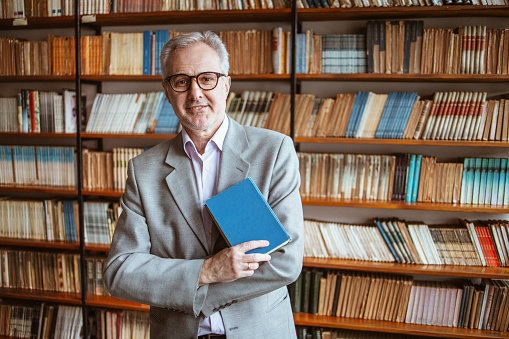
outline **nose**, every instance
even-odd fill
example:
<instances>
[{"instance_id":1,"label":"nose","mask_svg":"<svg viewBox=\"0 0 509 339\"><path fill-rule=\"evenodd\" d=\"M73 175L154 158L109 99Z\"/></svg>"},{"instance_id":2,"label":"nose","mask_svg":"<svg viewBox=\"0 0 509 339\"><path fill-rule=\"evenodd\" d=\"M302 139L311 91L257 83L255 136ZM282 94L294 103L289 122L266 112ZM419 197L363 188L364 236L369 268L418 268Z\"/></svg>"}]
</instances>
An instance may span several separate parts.
<instances>
[{"instance_id":1,"label":"nose","mask_svg":"<svg viewBox=\"0 0 509 339\"><path fill-rule=\"evenodd\" d=\"M199 86L198 84L198 80L195 78L191 78L191 82L190 87L188 91L188 96L194 98L198 98L202 96L203 94L202 90Z\"/></svg>"}]
</instances>

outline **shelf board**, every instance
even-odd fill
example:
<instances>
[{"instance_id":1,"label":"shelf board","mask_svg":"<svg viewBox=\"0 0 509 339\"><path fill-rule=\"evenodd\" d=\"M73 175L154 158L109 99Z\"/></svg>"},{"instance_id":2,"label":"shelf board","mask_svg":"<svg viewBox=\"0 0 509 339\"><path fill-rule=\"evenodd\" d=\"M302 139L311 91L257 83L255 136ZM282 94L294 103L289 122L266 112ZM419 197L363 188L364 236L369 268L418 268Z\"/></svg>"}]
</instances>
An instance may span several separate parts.
<instances>
[{"instance_id":1,"label":"shelf board","mask_svg":"<svg viewBox=\"0 0 509 339\"><path fill-rule=\"evenodd\" d=\"M323 206L346 207L371 208L388 209L411 210L447 211L458 212L492 213L509 214L509 206L493 206L487 205L465 204L436 203L414 202L392 201L377 201L365 200L343 199L325 199L303 198L302 201L303 205L312 206Z\"/></svg>"},{"instance_id":2,"label":"shelf board","mask_svg":"<svg viewBox=\"0 0 509 339\"><path fill-rule=\"evenodd\" d=\"M14 19L0 19L0 30L13 29L29 29L42 28L46 29L51 28L74 28L75 23L74 16L60 16L58 17L35 17L27 18L27 25L20 25L14 26Z\"/></svg>"},{"instance_id":3,"label":"shelf board","mask_svg":"<svg viewBox=\"0 0 509 339\"><path fill-rule=\"evenodd\" d=\"M1 132L0 134L0 138L53 138L51 139L58 138L76 138L76 134L72 133L45 133L47 132L39 133L30 133L8 132Z\"/></svg>"},{"instance_id":4,"label":"shelf board","mask_svg":"<svg viewBox=\"0 0 509 339\"><path fill-rule=\"evenodd\" d=\"M509 82L509 75L494 74L490 75L484 74L388 74L366 73L354 73L350 74L296 74L297 81L351 81L374 82L437 82L502 83ZM136 81L141 82L161 82L161 75L83 75L79 77L82 81L95 82L132 82ZM58 76L50 75L48 76L0 76L0 82L46 82L51 81L72 82L76 78L73 76ZM290 79L290 74L234 74L230 77L235 81L286 81Z\"/></svg>"},{"instance_id":5,"label":"shelf board","mask_svg":"<svg viewBox=\"0 0 509 339\"><path fill-rule=\"evenodd\" d=\"M77 195L77 189L68 187L66 188L53 187L49 186L27 185L0 185L0 192L21 192L42 193L46 193L62 195Z\"/></svg>"},{"instance_id":6,"label":"shelf board","mask_svg":"<svg viewBox=\"0 0 509 339\"><path fill-rule=\"evenodd\" d=\"M130 26L143 25L164 25L212 23L261 22L290 22L291 18L291 8L285 8L283 9L265 9L243 10L220 10L186 11L171 11L147 12L100 14L95 15L95 21L83 24L94 27L115 26L125 26L127 22Z\"/></svg>"},{"instance_id":7,"label":"shelf board","mask_svg":"<svg viewBox=\"0 0 509 339\"><path fill-rule=\"evenodd\" d=\"M133 81L146 82L162 82L162 75L84 75L79 78L83 81L97 82L116 81L118 82L123 81L129 82ZM290 74L230 74L232 80L239 81L286 81L290 79Z\"/></svg>"},{"instance_id":8,"label":"shelf board","mask_svg":"<svg viewBox=\"0 0 509 339\"><path fill-rule=\"evenodd\" d=\"M99 307L127 309L141 311L149 311L150 307L147 305L141 304L134 302L115 298L110 296L94 295L87 295L87 299L86 303L88 306Z\"/></svg>"},{"instance_id":9,"label":"shelf board","mask_svg":"<svg viewBox=\"0 0 509 339\"><path fill-rule=\"evenodd\" d=\"M88 251L101 252L108 253L110 249L110 244L102 244L90 243L86 243L85 245L85 249Z\"/></svg>"},{"instance_id":10,"label":"shelf board","mask_svg":"<svg viewBox=\"0 0 509 339\"><path fill-rule=\"evenodd\" d=\"M79 250L79 242L54 241L37 240L29 239L20 239L4 238L0 238L0 245L3 246L31 247L38 248L56 249L69 250Z\"/></svg>"},{"instance_id":11,"label":"shelf board","mask_svg":"<svg viewBox=\"0 0 509 339\"><path fill-rule=\"evenodd\" d=\"M294 313L294 320L296 325L330 328L336 328L366 331L372 331L398 334L427 336L453 338L507 338L507 332L501 332L481 330L447 327L411 324L383 321L370 320L316 315L303 313Z\"/></svg>"},{"instance_id":12,"label":"shelf board","mask_svg":"<svg viewBox=\"0 0 509 339\"><path fill-rule=\"evenodd\" d=\"M89 189L81 191L85 197L86 196L106 197L121 197L124 192L124 190L113 190L115 189L107 190L87 190Z\"/></svg>"},{"instance_id":13,"label":"shelf board","mask_svg":"<svg viewBox=\"0 0 509 339\"><path fill-rule=\"evenodd\" d=\"M350 8L304 9L298 9L298 16L300 21L315 21L346 20L389 19L393 20L397 18L405 19L410 18L432 18L455 17L505 17L509 16L509 6L490 6L468 5L454 5L450 6L441 6L381 7Z\"/></svg>"},{"instance_id":14,"label":"shelf board","mask_svg":"<svg viewBox=\"0 0 509 339\"><path fill-rule=\"evenodd\" d=\"M0 76L0 82L6 82L10 83L15 82L75 82L75 75L38 75L36 76Z\"/></svg>"},{"instance_id":15,"label":"shelf board","mask_svg":"<svg viewBox=\"0 0 509 339\"><path fill-rule=\"evenodd\" d=\"M353 73L351 74L297 74L296 77L298 81L351 81L374 82L458 82L463 83L467 82L472 83L490 83L509 82L509 74L493 74L489 75L485 74L390 74L368 73Z\"/></svg>"},{"instance_id":16,"label":"shelf board","mask_svg":"<svg viewBox=\"0 0 509 339\"><path fill-rule=\"evenodd\" d=\"M174 138L177 134L146 134L124 133L81 133L81 138L86 139L105 139L109 138L120 139L122 138L127 139L169 139Z\"/></svg>"},{"instance_id":17,"label":"shelf board","mask_svg":"<svg viewBox=\"0 0 509 339\"><path fill-rule=\"evenodd\" d=\"M402 264L390 262L381 262L354 260L336 259L329 259L305 257L303 261L303 266L308 267L313 267L330 269L363 271L402 274L409 274L456 277L475 278L502 279L509 279L509 267L493 267L471 266L443 265L430 265Z\"/></svg>"},{"instance_id":18,"label":"shelf board","mask_svg":"<svg viewBox=\"0 0 509 339\"><path fill-rule=\"evenodd\" d=\"M382 144L389 145L400 145L423 146L448 146L475 147L509 147L509 142L505 141L476 141L454 140L426 140L404 139L388 139L366 138L347 138L325 137L296 137L294 142L303 143L337 144L374 144L378 145Z\"/></svg>"},{"instance_id":19,"label":"shelf board","mask_svg":"<svg viewBox=\"0 0 509 339\"><path fill-rule=\"evenodd\" d=\"M81 294L77 293L50 292L46 291L40 291L25 289L20 289L0 288L0 297L4 298L8 298L28 300L33 300L51 302L68 304L77 305L81 305Z\"/></svg>"}]
</instances>

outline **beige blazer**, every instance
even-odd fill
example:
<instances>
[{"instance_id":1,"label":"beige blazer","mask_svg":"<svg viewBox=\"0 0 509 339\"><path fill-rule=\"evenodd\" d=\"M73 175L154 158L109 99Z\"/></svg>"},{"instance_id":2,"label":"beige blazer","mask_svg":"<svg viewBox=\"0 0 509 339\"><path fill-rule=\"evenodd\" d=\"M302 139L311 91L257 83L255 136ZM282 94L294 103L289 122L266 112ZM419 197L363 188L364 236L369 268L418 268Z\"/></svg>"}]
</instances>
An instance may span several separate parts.
<instances>
[{"instance_id":1,"label":"beige blazer","mask_svg":"<svg viewBox=\"0 0 509 339\"><path fill-rule=\"evenodd\" d=\"M292 242L272 254L269 262L263 263L253 276L228 283L211 284L197 288L201 268L204 260L227 245L215 228L211 238L215 244L213 254L208 249L190 160L184 152L181 135L157 145L129 162L125 193L121 199L122 212L116 228L103 277L106 286L113 296L150 305L151 338L196 338L199 326L199 314L209 315L221 311L228 339L275 338L296 338L293 318L286 286L297 279L302 267L303 247L303 215L299 192L300 180L298 162L292 140L288 137L276 132L241 125L230 119L222 153L217 187L219 192L248 177L252 178L292 238Z\"/></svg>"}]
</instances>

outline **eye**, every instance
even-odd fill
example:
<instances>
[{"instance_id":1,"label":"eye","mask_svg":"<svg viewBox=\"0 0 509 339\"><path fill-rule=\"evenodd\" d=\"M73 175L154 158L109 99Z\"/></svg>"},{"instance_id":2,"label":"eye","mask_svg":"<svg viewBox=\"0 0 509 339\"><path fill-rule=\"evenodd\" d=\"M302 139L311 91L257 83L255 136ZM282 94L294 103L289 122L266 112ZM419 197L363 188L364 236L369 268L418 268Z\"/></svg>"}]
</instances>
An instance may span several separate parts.
<instances>
[{"instance_id":1,"label":"eye","mask_svg":"<svg viewBox=\"0 0 509 339\"><path fill-rule=\"evenodd\" d=\"M172 79L173 84L180 87L181 86L187 86L187 85L189 82L189 78L186 76L177 76Z\"/></svg>"}]
</instances>

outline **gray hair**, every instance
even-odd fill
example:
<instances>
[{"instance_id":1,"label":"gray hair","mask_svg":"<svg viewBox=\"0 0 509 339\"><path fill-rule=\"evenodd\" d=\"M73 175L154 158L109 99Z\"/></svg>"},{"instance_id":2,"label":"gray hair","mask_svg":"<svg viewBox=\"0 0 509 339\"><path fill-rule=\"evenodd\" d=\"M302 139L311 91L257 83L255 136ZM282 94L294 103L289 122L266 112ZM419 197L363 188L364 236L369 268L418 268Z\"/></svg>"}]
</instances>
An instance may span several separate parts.
<instances>
[{"instance_id":1,"label":"gray hair","mask_svg":"<svg viewBox=\"0 0 509 339\"><path fill-rule=\"evenodd\" d=\"M229 66L229 54L224 44L217 34L211 31L206 31L204 32L196 32L180 34L169 40L164 46L161 51L160 60L162 75L163 79L170 75L168 72L168 61L172 53L176 50L191 46L200 42L204 43L216 51L220 60L220 72L228 76Z\"/></svg>"}]
</instances>

